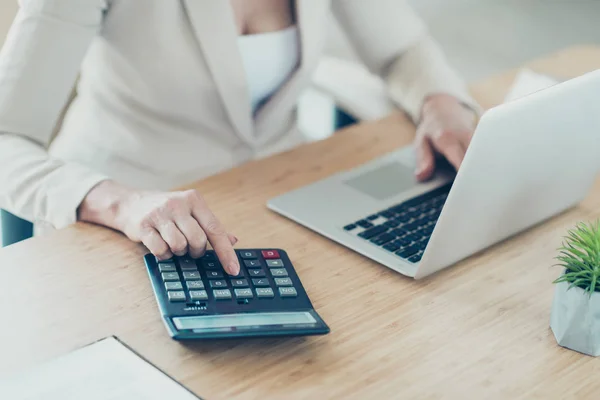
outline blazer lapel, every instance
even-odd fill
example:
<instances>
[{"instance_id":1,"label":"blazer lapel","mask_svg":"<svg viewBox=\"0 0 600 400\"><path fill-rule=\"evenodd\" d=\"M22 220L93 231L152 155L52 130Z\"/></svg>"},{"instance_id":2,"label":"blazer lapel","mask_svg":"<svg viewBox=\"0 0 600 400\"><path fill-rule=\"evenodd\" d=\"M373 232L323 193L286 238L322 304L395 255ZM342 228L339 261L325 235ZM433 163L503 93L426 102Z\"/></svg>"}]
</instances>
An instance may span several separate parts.
<instances>
[{"instance_id":1,"label":"blazer lapel","mask_svg":"<svg viewBox=\"0 0 600 400\"><path fill-rule=\"evenodd\" d=\"M237 45L238 37L233 11L228 0L181 0L186 10L193 31L221 96L224 106L233 125L243 139L249 144L254 141L253 134L254 126L249 93L242 59Z\"/></svg>"}]
</instances>

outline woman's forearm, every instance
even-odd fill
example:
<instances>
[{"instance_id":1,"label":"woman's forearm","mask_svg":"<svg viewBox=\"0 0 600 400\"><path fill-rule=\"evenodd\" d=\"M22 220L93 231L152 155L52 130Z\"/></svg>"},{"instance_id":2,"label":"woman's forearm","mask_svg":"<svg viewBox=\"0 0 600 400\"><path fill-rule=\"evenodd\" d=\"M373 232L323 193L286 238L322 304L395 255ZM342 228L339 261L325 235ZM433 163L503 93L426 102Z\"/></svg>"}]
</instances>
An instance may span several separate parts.
<instances>
[{"instance_id":1,"label":"woman's forearm","mask_svg":"<svg viewBox=\"0 0 600 400\"><path fill-rule=\"evenodd\" d=\"M81 203L78 209L78 220L105 226L118 230L122 230L122 225L119 218L122 207L125 201L130 197L136 195L134 191L111 180L106 180L101 182L93 188L88 193Z\"/></svg>"}]
</instances>

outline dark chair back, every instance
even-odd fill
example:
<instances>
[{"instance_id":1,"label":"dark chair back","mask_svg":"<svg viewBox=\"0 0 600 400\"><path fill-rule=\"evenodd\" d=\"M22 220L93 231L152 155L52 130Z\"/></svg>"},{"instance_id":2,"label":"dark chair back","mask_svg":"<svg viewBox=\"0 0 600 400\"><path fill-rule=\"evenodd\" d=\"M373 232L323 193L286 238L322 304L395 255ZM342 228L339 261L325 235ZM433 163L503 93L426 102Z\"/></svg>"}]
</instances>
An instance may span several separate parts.
<instances>
[{"instance_id":1,"label":"dark chair back","mask_svg":"<svg viewBox=\"0 0 600 400\"><path fill-rule=\"evenodd\" d=\"M33 224L30 222L20 218L4 210L0 210L1 231L2 243L2 247L10 245L29 238L33 236Z\"/></svg>"}]
</instances>

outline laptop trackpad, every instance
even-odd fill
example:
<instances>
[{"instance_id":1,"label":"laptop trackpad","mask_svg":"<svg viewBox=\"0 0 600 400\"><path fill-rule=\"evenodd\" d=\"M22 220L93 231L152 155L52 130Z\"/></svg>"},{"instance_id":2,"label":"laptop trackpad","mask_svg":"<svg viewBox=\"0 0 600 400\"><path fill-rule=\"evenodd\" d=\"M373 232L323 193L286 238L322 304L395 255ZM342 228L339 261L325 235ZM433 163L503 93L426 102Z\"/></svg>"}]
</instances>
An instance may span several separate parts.
<instances>
[{"instance_id":1,"label":"laptop trackpad","mask_svg":"<svg viewBox=\"0 0 600 400\"><path fill-rule=\"evenodd\" d=\"M345 181L346 184L355 189L378 200L383 200L403 192L417 185L413 170L400 162L392 162L365 173Z\"/></svg>"}]
</instances>

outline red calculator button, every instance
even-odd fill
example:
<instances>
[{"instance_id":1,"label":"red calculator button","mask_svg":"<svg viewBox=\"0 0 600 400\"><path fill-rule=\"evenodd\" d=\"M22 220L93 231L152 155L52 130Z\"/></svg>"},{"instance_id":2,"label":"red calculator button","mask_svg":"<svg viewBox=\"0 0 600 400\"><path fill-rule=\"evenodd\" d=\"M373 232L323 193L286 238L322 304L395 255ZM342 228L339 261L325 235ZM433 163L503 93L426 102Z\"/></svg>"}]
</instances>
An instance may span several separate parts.
<instances>
[{"instance_id":1,"label":"red calculator button","mask_svg":"<svg viewBox=\"0 0 600 400\"><path fill-rule=\"evenodd\" d=\"M264 259L279 259L280 257L278 251L274 250L264 250L261 252Z\"/></svg>"}]
</instances>

